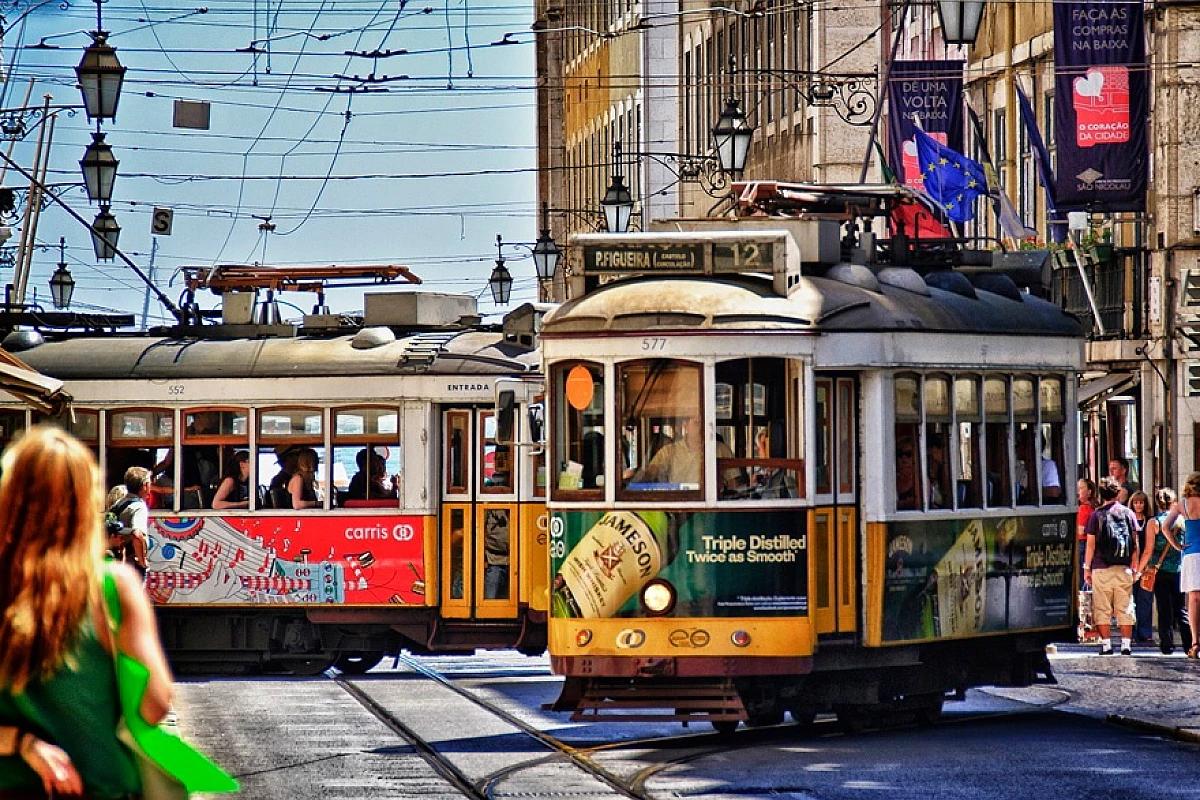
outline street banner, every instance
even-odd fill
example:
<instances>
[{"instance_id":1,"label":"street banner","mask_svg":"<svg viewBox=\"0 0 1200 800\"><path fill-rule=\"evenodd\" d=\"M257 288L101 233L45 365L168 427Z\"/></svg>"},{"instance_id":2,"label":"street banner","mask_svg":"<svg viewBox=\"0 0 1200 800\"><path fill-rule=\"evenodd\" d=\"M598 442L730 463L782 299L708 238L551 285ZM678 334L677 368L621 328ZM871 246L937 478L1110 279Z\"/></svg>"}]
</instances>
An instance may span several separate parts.
<instances>
[{"instance_id":1,"label":"street banner","mask_svg":"<svg viewBox=\"0 0 1200 800\"><path fill-rule=\"evenodd\" d=\"M919 191L925 188L914 135L914 119L919 121L919 127L940 144L963 153L963 129L962 98L964 62L955 60L894 61L888 73L888 163L899 183Z\"/></svg>"},{"instance_id":2,"label":"street banner","mask_svg":"<svg viewBox=\"0 0 1200 800\"><path fill-rule=\"evenodd\" d=\"M1107 212L1144 210L1148 176L1148 112L1149 82L1145 48L1142 2L1056 2L1054 8L1056 140L1057 148L1057 212L1083 210Z\"/></svg>"}]
</instances>

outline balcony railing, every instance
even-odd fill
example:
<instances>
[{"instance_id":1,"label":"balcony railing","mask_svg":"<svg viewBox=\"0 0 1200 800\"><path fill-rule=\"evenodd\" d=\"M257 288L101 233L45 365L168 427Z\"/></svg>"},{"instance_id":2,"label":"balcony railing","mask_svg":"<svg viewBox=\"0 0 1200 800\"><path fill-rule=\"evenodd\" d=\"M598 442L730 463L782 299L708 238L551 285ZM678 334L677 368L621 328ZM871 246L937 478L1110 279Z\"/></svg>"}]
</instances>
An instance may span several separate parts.
<instances>
[{"instance_id":1,"label":"balcony railing","mask_svg":"<svg viewBox=\"0 0 1200 800\"><path fill-rule=\"evenodd\" d=\"M1053 275L1053 300L1080 319L1089 339L1122 339L1140 337L1145 329L1143 291L1147 261L1143 250L1116 250L1103 246L1099 248L1086 248L1080 251L1096 302L1096 307L1105 332L1101 334L1070 250L1055 251Z\"/></svg>"}]
</instances>

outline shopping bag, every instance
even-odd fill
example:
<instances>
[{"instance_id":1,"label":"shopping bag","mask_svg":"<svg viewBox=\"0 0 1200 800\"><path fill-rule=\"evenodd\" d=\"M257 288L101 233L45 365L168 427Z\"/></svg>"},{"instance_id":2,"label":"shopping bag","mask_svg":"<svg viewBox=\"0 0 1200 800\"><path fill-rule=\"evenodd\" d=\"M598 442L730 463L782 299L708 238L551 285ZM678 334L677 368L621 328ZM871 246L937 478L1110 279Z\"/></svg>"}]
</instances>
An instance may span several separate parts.
<instances>
[{"instance_id":1,"label":"shopping bag","mask_svg":"<svg viewBox=\"0 0 1200 800\"><path fill-rule=\"evenodd\" d=\"M110 631L113 635L114 666L122 715L117 728L117 736L133 752L143 784L142 800L185 800L193 793L225 793L238 791L239 784L220 767L179 737L145 721L140 710L150 678L149 668L115 648L120 621L120 603L115 582L111 574L106 574L104 584Z\"/></svg>"}]
</instances>

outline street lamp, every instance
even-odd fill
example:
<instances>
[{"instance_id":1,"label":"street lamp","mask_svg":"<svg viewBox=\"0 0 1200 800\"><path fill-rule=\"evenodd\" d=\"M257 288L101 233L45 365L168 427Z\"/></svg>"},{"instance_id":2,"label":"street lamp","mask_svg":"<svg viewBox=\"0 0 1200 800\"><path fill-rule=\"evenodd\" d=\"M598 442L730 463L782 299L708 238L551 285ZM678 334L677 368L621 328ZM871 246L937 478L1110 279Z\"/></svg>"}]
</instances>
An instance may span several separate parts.
<instances>
[{"instance_id":1,"label":"street lamp","mask_svg":"<svg viewBox=\"0 0 1200 800\"><path fill-rule=\"evenodd\" d=\"M619 140L614 143L611 182L601 202L606 221L607 231L611 233L623 233L627 232L634 204L632 196L625 184L621 169L621 145Z\"/></svg>"},{"instance_id":2,"label":"street lamp","mask_svg":"<svg viewBox=\"0 0 1200 800\"><path fill-rule=\"evenodd\" d=\"M121 87L126 70L117 58L115 49L107 43L108 31L97 30L90 33L94 42L85 49L82 60L76 69L77 78L82 92L85 111L89 121L115 118Z\"/></svg>"},{"instance_id":3,"label":"street lamp","mask_svg":"<svg viewBox=\"0 0 1200 800\"><path fill-rule=\"evenodd\" d=\"M92 224L92 240L96 259L102 261L109 261L115 259L119 235L121 230L108 205L101 205L100 211L95 218Z\"/></svg>"},{"instance_id":4,"label":"street lamp","mask_svg":"<svg viewBox=\"0 0 1200 800\"><path fill-rule=\"evenodd\" d=\"M83 158L79 163L83 173L85 187L89 202L110 203L112 198L117 169L119 162L114 156L111 146L105 142L105 134L98 131L93 134L93 140L86 150Z\"/></svg>"},{"instance_id":5,"label":"street lamp","mask_svg":"<svg viewBox=\"0 0 1200 800\"><path fill-rule=\"evenodd\" d=\"M561 252L549 229L547 204L543 204L542 210L543 222L541 234L534 244L532 254L538 278L543 281L552 279L554 275L561 256Z\"/></svg>"},{"instance_id":6,"label":"street lamp","mask_svg":"<svg viewBox=\"0 0 1200 800\"><path fill-rule=\"evenodd\" d=\"M60 260L55 271L51 277L49 283L54 307L60 309L67 308L70 304L75 286L75 281L65 262L65 238L60 238Z\"/></svg>"},{"instance_id":7,"label":"street lamp","mask_svg":"<svg viewBox=\"0 0 1200 800\"><path fill-rule=\"evenodd\" d=\"M966 45L973 45L977 38L982 17L984 12L986 0L936 0L944 39L947 44Z\"/></svg>"},{"instance_id":8,"label":"street lamp","mask_svg":"<svg viewBox=\"0 0 1200 800\"><path fill-rule=\"evenodd\" d=\"M735 179L739 178L744 170L755 128L750 126L735 97L730 97L716 124L712 130L712 134L718 157L722 170Z\"/></svg>"},{"instance_id":9,"label":"street lamp","mask_svg":"<svg viewBox=\"0 0 1200 800\"><path fill-rule=\"evenodd\" d=\"M505 305L509 302L513 280L510 273L506 267L502 252L502 237L498 234L496 238L498 254L496 265L489 278L488 283L494 302L498 305Z\"/></svg>"}]
</instances>

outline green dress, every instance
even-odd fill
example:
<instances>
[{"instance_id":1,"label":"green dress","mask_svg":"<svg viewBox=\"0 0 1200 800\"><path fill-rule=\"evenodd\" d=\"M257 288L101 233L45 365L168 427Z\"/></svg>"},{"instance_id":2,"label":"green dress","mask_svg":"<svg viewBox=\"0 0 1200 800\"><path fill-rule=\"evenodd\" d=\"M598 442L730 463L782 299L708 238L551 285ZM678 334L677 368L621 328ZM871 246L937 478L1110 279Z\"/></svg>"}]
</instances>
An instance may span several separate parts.
<instances>
[{"instance_id":1,"label":"green dress","mask_svg":"<svg viewBox=\"0 0 1200 800\"><path fill-rule=\"evenodd\" d=\"M54 743L67 752L82 778L86 795L103 800L114 800L140 791L140 777L132 756L116 737L115 729L121 714L113 657L100 643L89 613L83 624L72 665L63 667L49 679L29 684L23 694L15 699L6 688L0 688L0 726L18 725L30 729L41 738ZM35 772L17 755L0 757L0 789L41 790L42 784Z\"/></svg>"}]
</instances>

